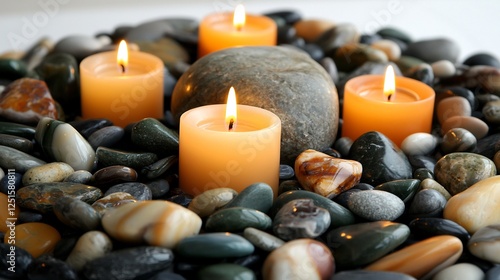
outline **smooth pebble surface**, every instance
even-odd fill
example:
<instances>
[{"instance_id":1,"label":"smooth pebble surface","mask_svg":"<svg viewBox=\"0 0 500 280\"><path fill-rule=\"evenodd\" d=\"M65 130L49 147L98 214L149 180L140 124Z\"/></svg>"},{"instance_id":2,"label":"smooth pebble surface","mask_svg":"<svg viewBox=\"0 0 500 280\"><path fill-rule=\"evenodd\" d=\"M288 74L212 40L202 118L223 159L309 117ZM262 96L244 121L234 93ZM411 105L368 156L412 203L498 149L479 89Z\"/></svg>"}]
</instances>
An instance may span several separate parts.
<instances>
[{"instance_id":1,"label":"smooth pebble surface","mask_svg":"<svg viewBox=\"0 0 500 280\"><path fill-rule=\"evenodd\" d=\"M53 42L49 34L24 50L0 54L0 279L63 280L191 280L416 280L500 280L500 107L500 58L484 52L466 54L450 35L413 36L400 27L379 25L363 31L350 22L336 22L336 18L307 18L298 10L281 9L262 13L277 25L277 46L244 46L197 57L199 20L187 17L159 18L137 23L125 22L115 28L103 26L99 33L84 35L70 34ZM247 136L223 170L208 170L218 187L193 196L179 188L179 166L187 166L187 176L202 176L191 164L201 160L193 150L189 159L179 159L179 149L187 141L216 159L223 142L217 147L206 146L206 139L179 139L181 113L200 106L225 103L230 85L235 87L238 103L264 108L281 119L280 160L275 173L277 185L268 185L250 167L253 159L269 142L265 129L253 127L253 121L266 124L254 116L246 123L238 118L236 127L260 132L227 131L224 136ZM115 50L120 39L126 39L130 50L150 53L164 61L163 80L143 84L147 88L154 83L163 83L163 117L142 119L120 127L106 118L84 119L81 115L79 63L89 55ZM397 76L409 78L432 87L435 93L432 121L428 130L407 135L399 146L379 131L368 131L356 139L342 137L345 83L361 75L382 75L390 64ZM232 189L235 175L243 175L254 180L238 192ZM133 110L139 110L141 89L135 88L133 99L121 100ZM445 24L455 15L450 10L439 19ZM414 112L406 125L411 126L422 116ZM248 161L250 169L240 169L239 161ZM367 14L366 7L360 5L356 11L346 11ZM8 270L13 264L11 252L15 252L15 272ZM211 123L201 120L200 128ZM202 163L211 166L210 157Z\"/></svg>"}]
</instances>

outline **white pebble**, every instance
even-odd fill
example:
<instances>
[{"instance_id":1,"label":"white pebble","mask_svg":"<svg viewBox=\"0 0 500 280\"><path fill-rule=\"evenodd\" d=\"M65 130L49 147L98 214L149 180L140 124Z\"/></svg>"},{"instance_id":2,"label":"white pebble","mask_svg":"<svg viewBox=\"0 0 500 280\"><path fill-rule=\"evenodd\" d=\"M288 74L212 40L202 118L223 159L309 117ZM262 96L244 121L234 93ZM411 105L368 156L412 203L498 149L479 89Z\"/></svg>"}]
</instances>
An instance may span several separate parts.
<instances>
[{"instance_id":1,"label":"white pebble","mask_svg":"<svg viewBox=\"0 0 500 280\"><path fill-rule=\"evenodd\" d=\"M408 136L404 139L400 147L407 156L424 155L428 155L434 151L438 143L437 138L433 135L428 133L418 132L420 133L415 133Z\"/></svg>"},{"instance_id":2,"label":"white pebble","mask_svg":"<svg viewBox=\"0 0 500 280\"><path fill-rule=\"evenodd\" d=\"M441 60L435 62L431 64L432 69L436 78L446 78L455 75L456 71L455 65L451 62L447 60Z\"/></svg>"},{"instance_id":3,"label":"white pebble","mask_svg":"<svg viewBox=\"0 0 500 280\"><path fill-rule=\"evenodd\" d=\"M472 264L466 263L460 263L446 268L437 273L432 279L435 280L448 280L452 279L457 280L480 280L484 279L485 274L481 269L476 266Z\"/></svg>"},{"instance_id":4,"label":"white pebble","mask_svg":"<svg viewBox=\"0 0 500 280\"><path fill-rule=\"evenodd\" d=\"M383 51L387 56L387 57L390 61L394 61L398 60L401 56L401 50L399 46L394 42L390 40L384 39L375 42L371 44L371 47L378 50Z\"/></svg>"}]
</instances>

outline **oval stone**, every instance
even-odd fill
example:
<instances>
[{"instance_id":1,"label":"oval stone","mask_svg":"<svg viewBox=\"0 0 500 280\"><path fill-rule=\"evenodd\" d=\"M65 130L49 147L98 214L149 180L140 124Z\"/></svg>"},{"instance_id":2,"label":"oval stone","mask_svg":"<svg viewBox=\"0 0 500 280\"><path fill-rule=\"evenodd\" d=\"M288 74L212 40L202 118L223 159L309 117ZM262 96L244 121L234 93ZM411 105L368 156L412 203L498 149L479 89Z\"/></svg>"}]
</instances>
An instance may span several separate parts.
<instances>
[{"instance_id":1,"label":"oval stone","mask_svg":"<svg viewBox=\"0 0 500 280\"><path fill-rule=\"evenodd\" d=\"M467 99L461 96L453 96L446 98L442 99L437 105L436 114L440 124L442 124L448 119L455 116L471 116L472 112L471 106Z\"/></svg>"},{"instance_id":2,"label":"oval stone","mask_svg":"<svg viewBox=\"0 0 500 280\"><path fill-rule=\"evenodd\" d=\"M331 251L321 242L311 239L299 239L288 242L284 245L270 253L267 257L262 268L263 280L292 279L328 279L335 273L335 263Z\"/></svg>"},{"instance_id":3,"label":"oval stone","mask_svg":"<svg viewBox=\"0 0 500 280\"><path fill-rule=\"evenodd\" d=\"M442 124L441 130L442 135L451 129L456 128L463 128L471 132L476 138L476 139L480 139L486 136L489 130L488 126L485 122L478 118L469 116L454 116L446 119Z\"/></svg>"},{"instance_id":4,"label":"oval stone","mask_svg":"<svg viewBox=\"0 0 500 280\"><path fill-rule=\"evenodd\" d=\"M101 257L111 252L112 248L112 242L106 234L102 232L98 231L89 231L82 235L78 240L73 249L67 258L66 263L75 270L78 271L82 270L85 265L89 262L93 260Z\"/></svg>"},{"instance_id":5,"label":"oval stone","mask_svg":"<svg viewBox=\"0 0 500 280\"><path fill-rule=\"evenodd\" d=\"M69 164L62 162L53 162L32 168L26 171L23 177L23 185L29 185L35 183L40 183L59 182L64 180L68 176L74 172L73 168Z\"/></svg>"},{"instance_id":6,"label":"oval stone","mask_svg":"<svg viewBox=\"0 0 500 280\"><path fill-rule=\"evenodd\" d=\"M459 54L459 46L455 42L450 40L446 38L437 38L431 39L418 41L408 44L408 48L403 52L404 55L411 56L418 58L430 63L435 62L441 60L448 60L453 63L457 62Z\"/></svg>"},{"instance_id":7,"label":"oval stone","mask_svg":"<svg viewBox=\"0 0 500 280\"><path fill-rule=\"evenodd\" d=\"M439 235L451 235L456 237L460 239L465 245L470 237L467 231L461 226L453 221L437 217L428 217L426 218L419 218L412 220L409 224L412 233L419 237L427 238Z\"/></svg>"},{"instance_id":8,"label":"oval stone","mask_svg":"<svg viewBox=\"0 0 500 280\"><path fill-rule=\"evenodd\" d=\"M438 60L440 61L433 62L431 65L434 75L438 78L445 78L453 76L456 72L456 70L455 66L451 61L445 60Z\"/></svg>"},{"instance_id":9,"label":"oval stone","mask_svg":"<svg viewBox=\"0 0 500 280\"><path fill-rule=\"evenodd\" d=\"M28 169L46 164L46 162L23 152L19 150L6 146L0 145L0 167L7 169L14 169L18 172L23 173L27 171Z\"/></svg>"},{"instance_id":10,"label":"oval stone","mask_svg":"<svg viewBox=\"0 0 500 280\"><path fill-rule=\"evenodd\" d=\"M489 225L481 228L473 234L469 241L467 246L469 250L473 255L477 257L491 262L496 264L500 264L500 256L498 253L500 249L500 224L496 224L492 225Z\"/></svg>"},{"instance_id":11,"label":"oval stone","mask_svg":"<svg viewBox=\"0 0 500 280\"><path fill-rule=\"evenodd\" d=\"M101 218L100 214L95 210L88 204L82 201L75 198L67 197L60 197L55 203L53 209L54 213L59 220L65 224L80 230L87 231L95 229L100 226Z\"/></svg>"},{"instance_id":12,"label":"oval stone","mask_svg":"<svg viewBox=\"0 0 500 280\"><path fill-rule=\"evenodd\" d=\"M205 225L206 230L211 231L217 231L222 232L226 231L231 232L238 232L243 230L248 227L252 227L263 230L269 229L272 224L271 218L264 213L253 209L241 207L231 207L222 209L209 216Z\"/></svg>"},{"instance_id":13,"label":"oval stone","mask_svg":"<svg viewBox=\"0 0 500 280\"><path fill-rule=\"evenodd\" d=\"M0 134L0 145L10 147L28 154L31 154L33 150L33 146L34 146L32 141L26 138L13 135L4 134Z\"/></svg>"},{"instance_id":14,"label":"oval stone","mask_svg":"<svg viewBox=\"0 0 500 280\"><path fill-rule=\"evenodd\" d=\"M35 258L36 258L44 254L50 253L55 247L57 243L61 238L61 236L57 230L50 225L43 223L33 222L35 223L26 223L15 226L15 245L25 250L31 254ZM6 235L4 239L4 243L8 243L8 235Z\"/></svg>"},{"instance_id":15,"label":"oval stone","mask_svg":"<svg viewBox=\"0 0 500 280\"><path fill-rule=\"evenodd\" d=\"M417 179L407 179L403 180L397 180L384 183L373 188L376 190L386 191L391 193L397 196L406 203L410 201L414 196L420 186L421 181Z\"/></svg>"},{"instance_id":16,"label":"oval stone","mask_svg":"<svg viewBox=\"0 0 500 280\"><path fill-rule=\"evenodd\" d=\"M291 166L298 154L307 149L314 149L319 150L330 145L334 142L337 131L339 109L337 92L331 78L325 70L305 53L284 47L242 47L223 50L206 56L196 61L182 76L177 83L173 93L171 110L177 123L181 114L190 109L203 105L225 103L229 85L235 87L238 97L238 103L262 108L274 112L281 120L282 126L281 149L281 161Z\"/></svg>"},{"instance_id":17,"label":"oval stone","mask_svg":"<svg viewBox=\"0 0 500 280\"><path fill-rule=\"evenodd\" d=\"M237 192L230 188L217 188L208 190L194 197L192 201L189 204L188 209L196 213L202 218L209 216L221 208L237 196Z\"/></svg>"},{"instance_id":18,"label":"oval stone","mask_svg":"<svg viewBox=\"0 0 500 280\"><path fill-rule=\"evenodd\" d=\"M115 144L122 139L124 133L124 129L118 126L107 126L109 127L104 127L96 131L89 136L88 139L89 144L95 149L99 147L110 147Z\"/></svg>"},{"instance_id":19,"label":"oval stone","mask_svg":"<svg viewBox=\"0 0 500 280\"><path fill-rule=\"evenodd\" d=\"M339 268L354 268L368 264L384 256L395 249L405 241L410 234L410 230L407 225L385 221L378 221L376 222L362 223L340 227L327 233L327 246L334 252L335 262Z\"/></svg>"},{"instance_id":20,"label":"oval stone","mask_svg":"<svg viewBox=\"0 0 500 280\"><path fill-rule=\"evenodd\" d=\"M224 206L224 208L237 207L243 207L257 210L267 214L272 205L274 196L272 188L266 183L256 183L249 186L244 189L232 200Z\"/></svg>"},{"instance_id":21,"label":"oval stone","mask_svg":"<svg viewBox=\"0 0 500 280\"><path fill-rule=\"evenodd\" d=\"M486 226L500 223L500 215L498 215L500 208L498 201L500 197L500 176L494 176L482 180L469 187L469 188L462 192L453 196L448 202L443 213L444 218L449 219L461 225L470 233L474 233L481 228Z\"/></svg>"},{"instance_id":22,"label":"oval stone","mask_svg":"<svg viewBox=\"0 0 500 280\"><path fill-rule=\"evenodd\" d=\"M122 205L130 203L134 203L138 201L131 195L131 194L123 192L116 192L108 195L97 200L92 204L92 208L96 210L101 216L102 217L106 211L112 208Z\"/></svg>"},{"instance_id":23,"label":"oval stone","mask_svg":"<svg viewBox=\"0 0 500 280\"><path fill-rule=\"evenodd\" d=\"M88 172L90 171L83 170L79 170L70 174L65 178L64 178L63 182L69 182L76 183L85 184L89 183L92 177L92 173Z\"/></svg>"},{"instance_id":24,"label":"oval stone","mask_svg":"<svg viewBox=\"0 0 500 280\"><path fill-rule=\"evenodd\" d=\"M152 118L145 118L134 125L131 134L131 139L134 144L145 149L145 150L162 155L169 155L178 153L179 137L177 132L167 127L157 120ZM240 98L239 91L238 93L238 98Z\"/></svg>"},{"instance_id":25,"label":"oval stone","mask_svg":"<svg viewBox=\"0 0 500 280\"><path fill-rule=\"evenodd\" d=\"M463 279L472 280L483 280L485 275L485 274L480 268L475 265L468 263L459 263L446 268L438 272L432 279L435 280Z\"/></svg>"},{"instance_id":26,"label":"oval stone","mask_svg":"<svg viewBox=\"0 0 500 280\"><path fill-rule=\"evenodd\" d=\"M427 155L432 153L435 149L438 143L437 139L434 135L427 133L419 132L421 133L415 133L410 135L405 138L401 144L401 149L405 154L409 156L422 155Z\"/></svg>"},{"instance_id":27,"label":"oval stone","mask_svg":"<svg viewBox=\"0 0 500 280\"><path fill-rule=\"evenodd\" d=\"M254 245L241 236L229 233L206 233L184 238L178 243L175 249L176 252L179 256L189 258L201 258L203 259L218 258L243 257L252 254L254 251Z\"/></svg>"},{"instance_id":28,"label":"oval stone","mask_svg":"<svg viewBox=\"0 0 500 280\"><path fill-rule=\"evenodd\" d=\"M408 213L409 217L441 217L445 206L447 202L446 198L442 194L435 190L431 189L423 189L418 192L413 199L409 208Z\"/></svg>"},{"instance_id":29,"label":"oval stone","mask_svg":"<svg viewBox=\"0 0 500 280\"><path fill-rule=\"evenodd\" d=\"M286 243L279 238L266 232L251 227L247 227L243 233L245 238L251 242L256 247L265 251L272 251Z\"/></svg>"},{"instance_id":30,"label":"oval stone","mask_svg":"<svg viewBox=\"0 0 500 280\"><path fill-rule=\"evenodd\" d=\"M211 280L215 279L224 280L231 280L235 279L242 280L257 280L255 273L251 270L245 267L239 265L226 263L216 264L205 267L198 272L198 278L196 279L203 280Z\"/></svg>"},{"instance_id":31,"label":"oval stone","mask_svg":"<svg viewBox=\"0 0 500 280\"><path fill-rule=\"evenodd\" d=\"M323 153L309 149L300 154L295 161L295 173L298 180L304 189L314 192L326 197L331 198L342 192L350 189L360 181L362 172L362 164L356 161L335 158Z\"/></svg>"},{"instance_id":32,"label":"oval stone","mask_svg":"<svg viewBox=\"0 0 500 280\"><path fill-rule=\"evenodd\" d=\"M144 240L151 245L172 248L182 239L196 234L200 231L201 225L201 218L191 211L174 203L166 201L139 201L141 202L130 203L107 210L102 218L102 225L106 232L111 236L122 241L136 243ZM173 228L171 225L177 225Z\"/></svg>"},{"instance_id":33,"label":"oval stone","mask_svg":"<svg viewBox=\"0 0 500 280\"><path fill-rule=\"evenodd\" d=\"M443 156L436 164L434 171L436 181L443 185L450 193L451 195L455 195L465 190L474 184L482 180L496 175L497 172L496 167L493 161L481 155L472 153L450 153L450 154Z\"/></svg>"},{"instance_id":34,"label":"oval stone","mask_svg":"<svg viewBox=\"0 0 500 280\"><path fill-rule=\"evenodd\" d=\"M364 268L366 270L399 272L407 274L419 279L428 279L438 271L455 263L463 252L462 242L457 237L446 235L426 239L413 244L388 255L376 261Z\"/></svg>"},{"instance_id":35,"label":"oval stone","mask_svg":"<svg viewBox=\"0 0 500 280\"><path fill-rule=\"evenodd\" d=\"M482 112L485 118L489 123L497 125L500 124L500 100L498 101L491 101L489 102L483 107Z\"/></svg>"},{"instance_id":36,"label":"oval stone","mask_svg":"<svg viewBox=\"0 0 500 280\"><path fill-rule=\"evenodd\" d=\"M380 221L385 220L392 221L402 215L405 209L405 204L399 197L389 192L377 190L367 190L353 193L348 202L349 209L358 216L371 221Z\"/></svg>"},{"instance_id":37,"label":"oval stone","mask_svg":"<svg viewBox=\"0 0 500 280\"><path fill-rule=\"evenodd\" d=\"M473 152L477 145L477 139L472 133L467 130L463 128L452 128L444 134L440 146L442 151L446 154L454 152Z\"/></svg>"}]
</instances>

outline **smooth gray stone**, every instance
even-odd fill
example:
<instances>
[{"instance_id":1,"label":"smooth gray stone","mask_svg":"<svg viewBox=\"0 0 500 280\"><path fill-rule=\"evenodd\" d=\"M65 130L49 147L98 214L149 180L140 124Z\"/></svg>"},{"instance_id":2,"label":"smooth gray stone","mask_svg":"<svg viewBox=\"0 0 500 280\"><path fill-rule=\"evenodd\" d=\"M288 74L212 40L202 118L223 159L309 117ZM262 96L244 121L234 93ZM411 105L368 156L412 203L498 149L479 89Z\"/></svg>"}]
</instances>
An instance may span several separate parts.
<instances>
[{"instance_id":1,"label":"smooth gray stone","mask_svg":"<svg viewBox=\"0 0 500 280\"><path fill-rule=\"evenodd\" d=\"M382 280L380 279L387 280L416 280L416 278L402 273L382 271L378 271L356 270L352 270L350 271L342 271L333 275L329 280Z\"/></svg>"},{"instance_id":2,"label":"smooth gray stone","mask_svg":"<svg viewBox=\"0 0 500 280\"><path fill-rule=\"evenodd\" d=\"M484 280L496 280L500 279L500 266L498 265L493 267L486 272Z\"/></svg>"},{"instance_id":3,"label":"smooth gray stone","mask_svg":"<svg viewBox=\"0 0 500 280\"><path fill-rule=\"evenodd\" d=\"M123 192L131 194L135 199L140 200L151 200L152 198L152 192L150 188L146 185L142 183L136 182L130 182L126 183L123 183L115 185L111 187L105 192L104 196L106 196L112 193L119 192Z\"/></svg>"},{"instance_id":4,"label":"smooth gray stone","mask_svg":"<svg viewBox=\"0 0 500 280\"><path fill-rule=\"evenodd\" d=\"M456 63L460 52L459 46L455 42L445 38L437 38L435 39L423 40L415 42L408 44L408 48L403 52L403 55L416 57L426 62L431 63L441 60L448 60L452 62L452 63Z\"/></svg>"},{"instance_id":5,"label":"smooth gray stone","mask_svg":"<svg viewBox=\"0 0 500 280\"><path fill-rule=\"evenodd\" d=\"M46 162L23 152L7 146L0 145L0 167L7 169L13 169L17 172L23 173L27 171L28 169L46 164Z\"/></svg>"},{"instance_id":6,"label":"smooth gray stone","mask_svg":"<svg viewBox=\"0 0 500 280\"><path fill-rule=\"evenodd\" d=\"M89 183L92 177L92 173L88 172L90 171L83 170L80 170L76 171L71 174L64 179L63 182L71 182L76 183L85 184Z\"/></svg>"},{"instance_id":7,"label":"smooth gray stone","mask_svg":"<svg viewBox=\"0 0 500 280\"><path fill-rule=\"evenodd\" d=\"M103 42L98 39L94 37L82 35L73 35L62 38L58 41L54 47L53 53L67 53L73 55L77 60L81 60L86 57L92 54L97 52L104 46Z\"/></svg>"},{"instance_id":8,"label":"smooth gray stone","mask_svg":"<svg viewBox=\"0 0 500 280\"><path fill-rule=\"evenodd\" d=\"M96 229L100 226L101 218L99 213L91 207L91 205L78 199L69 197L62 197L56 201L53 207L53 210L58 219L65 224L77 229L80 229L84 231L88 231Z\"/></svg>"},{"instance_id":9,"label":"smooth gray stone","mask_svg":"<svg viewBox=\"0 0 500 280\"><path fill-rule=\"evenodd\" d=\"M163 37L165 33L172 32L174 30L171 24L164 20L155 20L140 24L137 26L130 29L127 33L125 37L126 40L131 42L148 41L154 41L159 39Z\"/></svg>"},{"instance_id":10,"label":"smooth gray stone","mask_svg":"<svg viewBox=\"0 0 500 280\"><path fill-rule=\"evenodd\" d=\"M190 109L204 105L225 103L230 85L234 87L237 93L239 104L251 105L268 110L276 114L281 120L281 162L292 166L295 159L303 150L312 149L320 150L331 145L334 141L337 134L339 107L336 89L329 74L316 62L303 52L277 46L278 47L252 47L230 48L210 54L196 61L182 76L177 83L173 93L171 110L175 120L179 122L181 114Z\"/></svg>"},{"instance_id":11,"label":"smooth gray stone","mask_svg":"<svg viewBox=\"0 0 500 280\"><path fill-rule=\"evenodd\" d=\"M116 126L109 126L100 129L90 135L88 139L89 144L95 149L101 146L106 147L110 147L115 144L122 139L124 133L124 129L120 127Z\"/></svg>"},{"instance_id":12,"label":"smooth gray stone","mask_svg":"<svg viewBox=\"0 0 500 280\"><path fill-rule=\"evenodd\" d=\"M445 206L447 201L445 197L440 193L436 190L432 189L424 189L418 192L417 192L411 203L408 213L411 216L415 218L434 217L441 217Z\"/></svg>"},{"instance_id":13,"label":"smooth gray stone","mask_svg":"<svg viewBox=\"0 0 500 280\"><path fill-rule=\"evenodd\" d=\"M4 134L0 134L0 145L7 146L21 151L25 153L30 154L33 150L33 142L30 140L23 137L16 136L14 135Z\"/></svg>"},{"instance_id":14,"label":"smooth gray stone","mask_svg":"<svg viewBox=\"0 0 500 280\"><path fill-rule=\"evenodd\" d=\"M170 189L170 185L168 181L168 180L160 178L147 183L146 185L149 187L152 193L152 197L155 199L159 198L166 194L167 194Z\"/></svg>"},{"instance_id":15,"label":"smooth gray stone","mask_svg":"<svg viewBox=\"0 0 500 280\"><path fill-rule=\"evenodd\" d=\"M116 279L124 280L141 279L157 271L171 267L174 257L173 253L170 249L150 246L142 246L118 250L112 252L102 257L96 259L86 264L83 271L83 275L89 280Z\"/></svg>"}]
</instances>

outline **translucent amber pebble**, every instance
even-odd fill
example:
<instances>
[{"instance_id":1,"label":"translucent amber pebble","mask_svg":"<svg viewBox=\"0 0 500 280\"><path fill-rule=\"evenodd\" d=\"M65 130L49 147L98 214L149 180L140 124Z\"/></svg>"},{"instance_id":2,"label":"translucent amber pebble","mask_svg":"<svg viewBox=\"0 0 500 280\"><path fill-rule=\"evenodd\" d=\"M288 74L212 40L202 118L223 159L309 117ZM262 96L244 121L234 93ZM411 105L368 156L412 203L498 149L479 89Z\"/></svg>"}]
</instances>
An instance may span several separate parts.
<instances>
[{"instance_id":1,"label":"translucent amber pebble","mask_svg":"<svg viewBox=\"0 0 500 280\"><path fill-rule=\"evenodd\" d=\"M31 223L16 225L15 230L15 245L27 251L35 258L39 257L40 255L48 253L52 251L57 243L61 238L59 232L53 227L47 224L35 222ZM8 235L6 235L4 242L7 243Z\"/></svg>"},{"instance_id":2,"label":"translucent amber pebble","mask_svg":"<svg viewBox=\"0 0 500 280\"><path fill-rule=\"evenodd\" d=\"M8 222L13 222L16 220L18 215L20 211L19 209L15 203L15 199L11 198L11 200L9 203L9 197L5 194L4 193L0 193L0 231L5 233L10 230L9 229L7 225L12 224Z\"/></svg>"}]
</instances>

